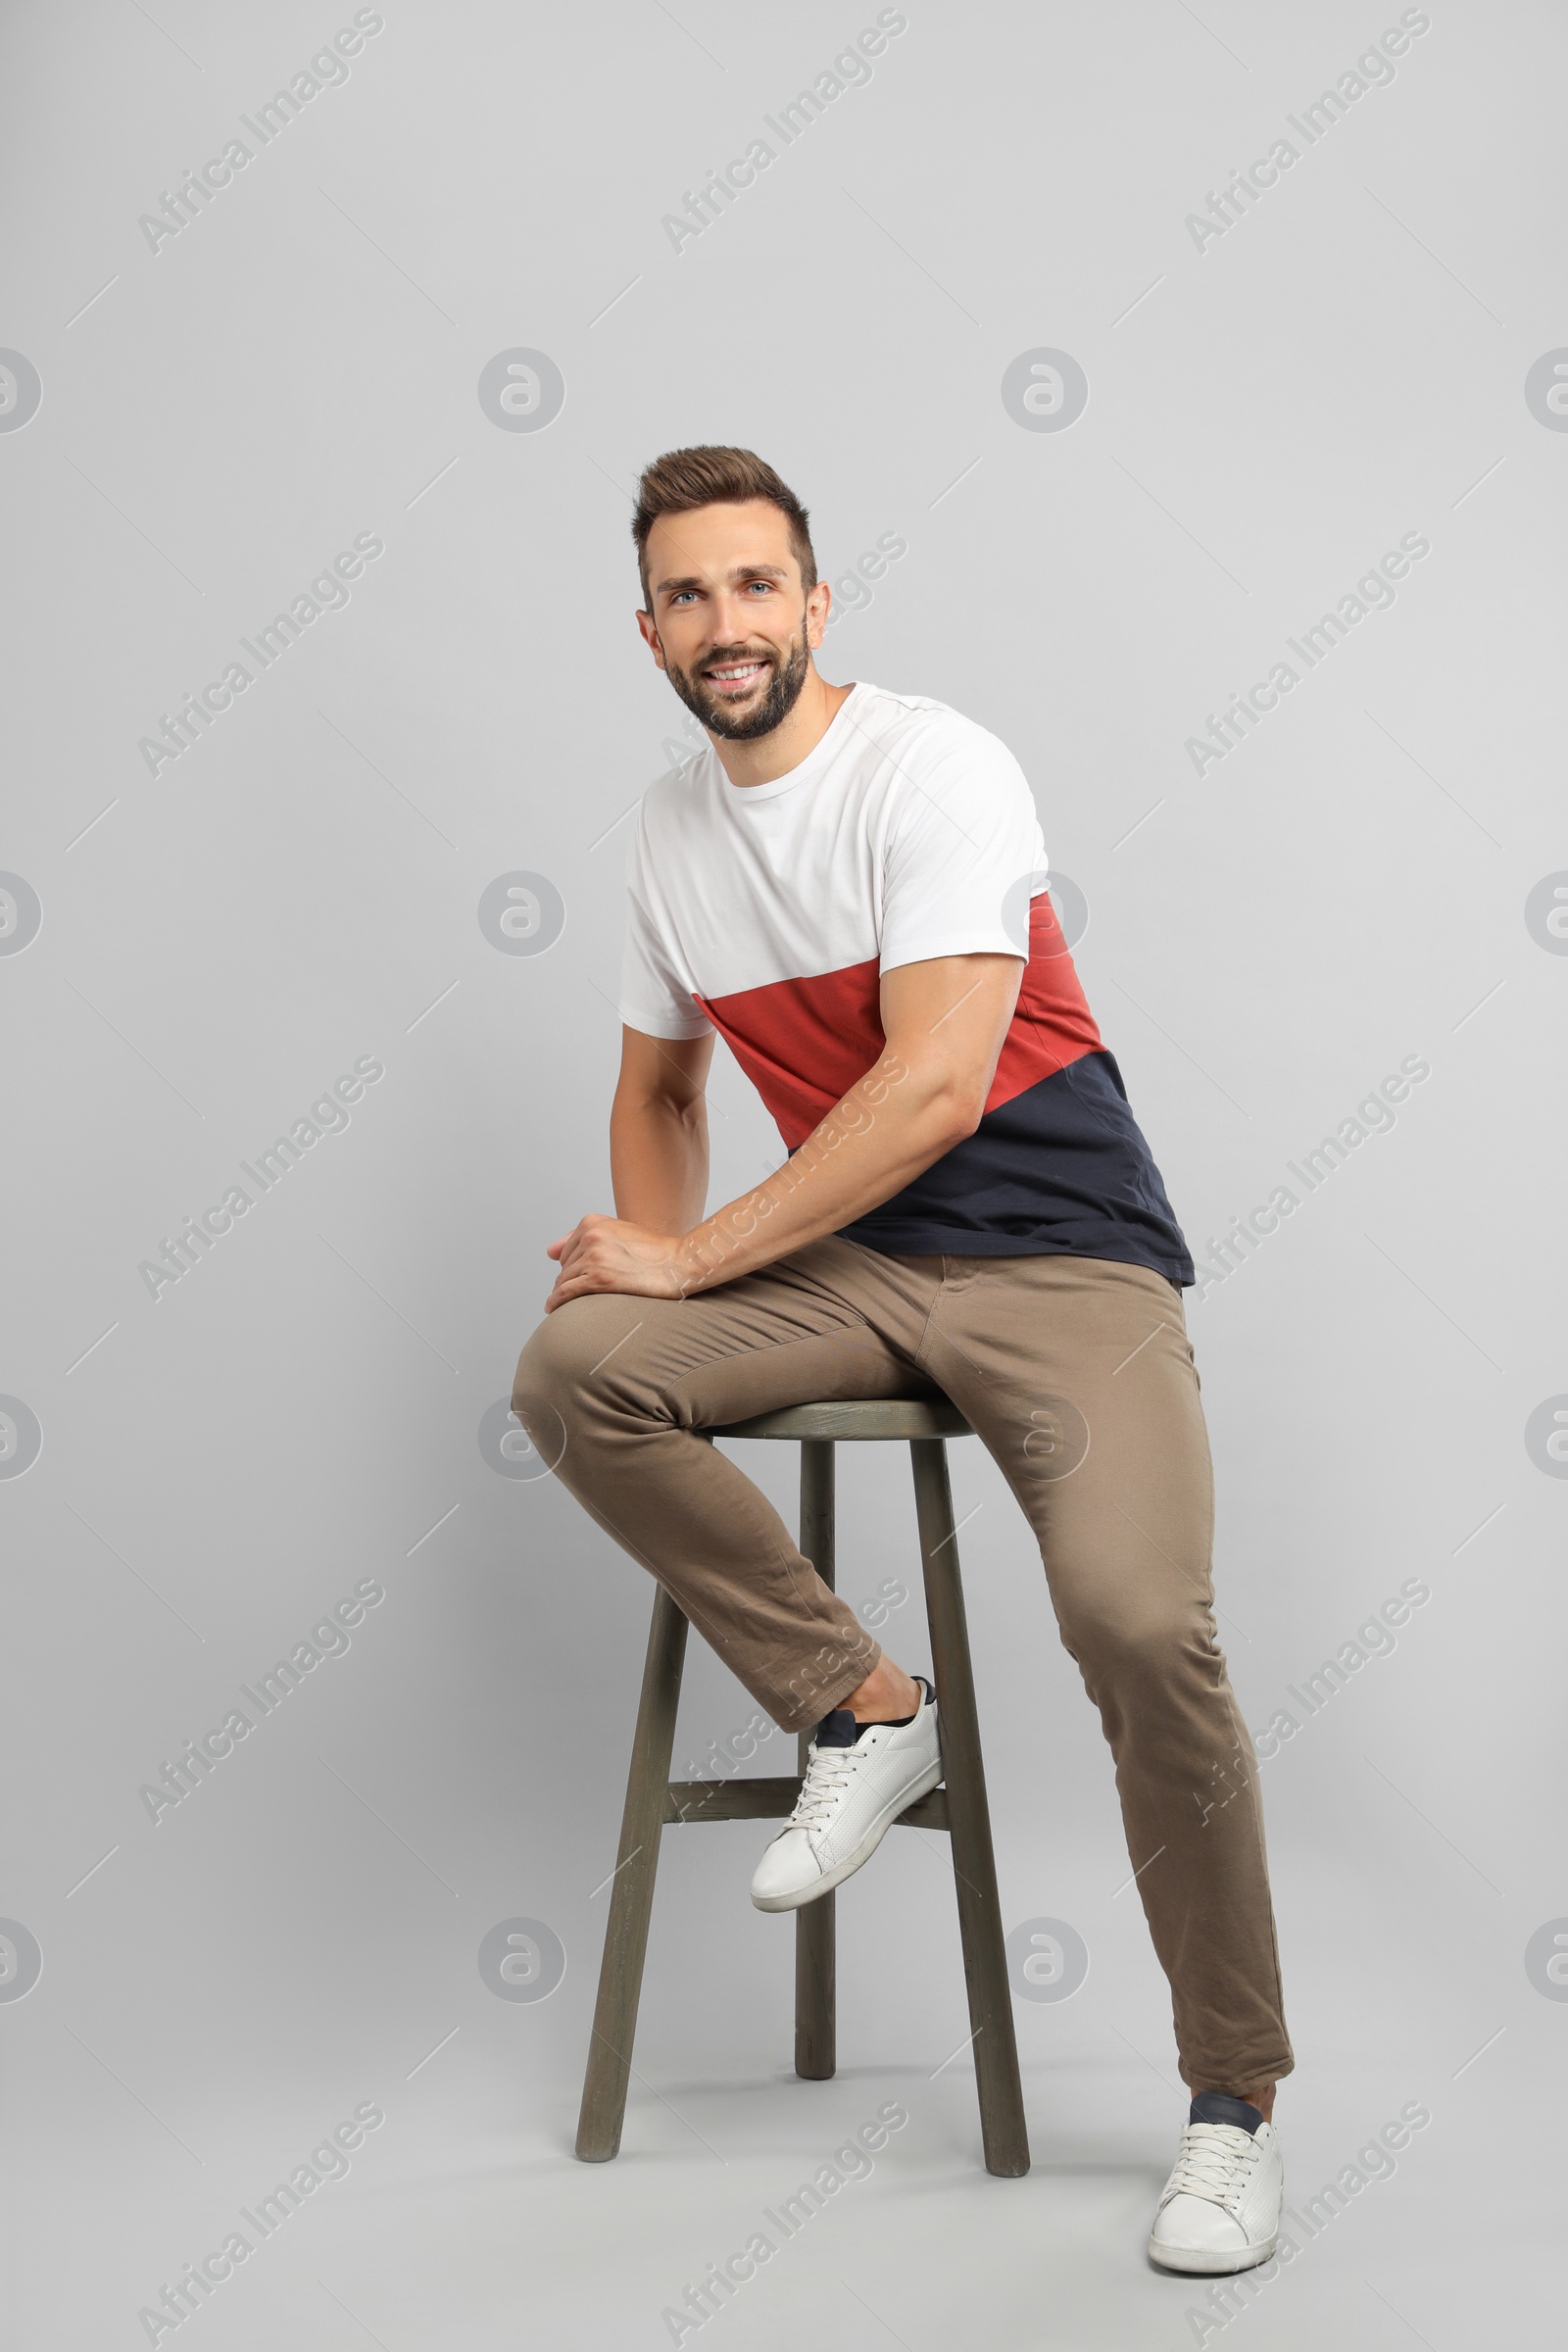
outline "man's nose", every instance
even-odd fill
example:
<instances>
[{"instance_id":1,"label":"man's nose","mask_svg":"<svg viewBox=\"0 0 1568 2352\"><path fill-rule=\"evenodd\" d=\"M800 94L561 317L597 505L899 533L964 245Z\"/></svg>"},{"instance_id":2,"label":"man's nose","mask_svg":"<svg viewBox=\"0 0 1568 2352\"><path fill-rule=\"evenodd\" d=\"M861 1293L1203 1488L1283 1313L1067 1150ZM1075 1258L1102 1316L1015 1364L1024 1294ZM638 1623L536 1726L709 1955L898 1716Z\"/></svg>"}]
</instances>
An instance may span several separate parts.
<instances>
[{"instance_id":1,"label":"man's nose","mask_svg":"<svg viewBox=\"0 0 1568 2352\"><path fill-rule=\"evenodd\" d=\"M710 640L715 647L743 644L754 638L756 615L738 596L721 591L714 599L710 611Z\"/></svg>"}]
</instances>

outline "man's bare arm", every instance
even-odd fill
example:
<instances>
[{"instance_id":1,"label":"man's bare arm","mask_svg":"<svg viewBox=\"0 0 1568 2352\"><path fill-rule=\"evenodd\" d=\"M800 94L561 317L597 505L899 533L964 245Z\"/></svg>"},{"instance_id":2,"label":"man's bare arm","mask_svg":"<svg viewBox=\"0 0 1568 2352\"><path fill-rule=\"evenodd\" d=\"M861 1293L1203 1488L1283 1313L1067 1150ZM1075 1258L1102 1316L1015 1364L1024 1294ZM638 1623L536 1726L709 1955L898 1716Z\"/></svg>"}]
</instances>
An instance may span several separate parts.
<instances>
[{"instance_id":1,"label":"man's bare arm","mask_svg":"<svg viewBox=\"0 0 1568 2352\"><path fill-rule=\"evenodd\" d=\"M670 1221L590 1215L549 1249L561 1267L547 1311L590 1292L616 1291L656 1297L683 1297L731 1280L846 1225L889 1198L976 1129L1023 979L1023 958L994 954L931 959L899 967L881 980L881 1016L887 1047L872 1068L845 1095L787 1163L759 1187L699 1223L686 1224L674 1211L674 1187L658 1196ZM653 1132L644 1112L639 1134Z\"/></svg>"},{"instance_id":2,"label":"man's bare arm","mask_svg":"<svg viewBox=\"0 0 1568 2352\"><path fill-rule=\"evenodd\" d=\"M625 1026L622 1035L622 1058L610 1122L612 1177L617 1221L681 1235L699 1222L706 1204L709 1176L709 1152L705 1088L715 1041L712 1032L690 1042L659 1039Z\"/></svg>"}]
</instances>

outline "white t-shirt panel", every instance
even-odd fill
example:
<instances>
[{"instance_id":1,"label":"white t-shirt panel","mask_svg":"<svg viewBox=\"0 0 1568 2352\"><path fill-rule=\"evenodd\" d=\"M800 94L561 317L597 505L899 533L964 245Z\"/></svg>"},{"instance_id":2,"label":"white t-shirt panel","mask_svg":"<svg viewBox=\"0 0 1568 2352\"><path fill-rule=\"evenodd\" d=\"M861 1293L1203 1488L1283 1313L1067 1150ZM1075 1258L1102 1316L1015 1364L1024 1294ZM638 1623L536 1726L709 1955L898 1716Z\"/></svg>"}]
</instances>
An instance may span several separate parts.
<instances>
[{"instance_id":1,"label":"white t-shirt panel","mask_svg":"<svg viewBox=\"0 0 1568 2352\"><path fill-rule=\"evenodd\" d=\"M755 788L731 785L711 746L651 787L641 806L627 856L628 914L620 1002L621 1019L640 1032L670 1039L700 1038L712 1026L694 1002L877 961L881 971L950 954L1023 953L1027 894L1043 889L1047 858L1034 802L1017 760L996 736L936 700L898 694L858 682L812 753L785 776Z\"/></svg>"}]
</instances>

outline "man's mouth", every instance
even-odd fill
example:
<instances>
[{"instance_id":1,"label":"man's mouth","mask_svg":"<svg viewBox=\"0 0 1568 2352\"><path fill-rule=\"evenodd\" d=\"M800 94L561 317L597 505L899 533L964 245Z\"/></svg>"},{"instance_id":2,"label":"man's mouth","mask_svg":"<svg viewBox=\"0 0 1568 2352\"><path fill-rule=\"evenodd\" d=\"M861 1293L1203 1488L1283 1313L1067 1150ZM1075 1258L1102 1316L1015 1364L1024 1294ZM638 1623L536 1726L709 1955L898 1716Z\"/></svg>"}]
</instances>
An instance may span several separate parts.
<instances>
[{"instance_id":1,"label":"man's mouth","mask_svg":"<svg viewBox=\"0 0 1568 2352\"><path fill-rule=\"evenodd\" d=\"M710 667L704 672L705 679L714 686L721 694L736 695L745 693L767 671L769 664L765 659L753 659L745 661L728 662Z\"/></svg>"}]
</instances>

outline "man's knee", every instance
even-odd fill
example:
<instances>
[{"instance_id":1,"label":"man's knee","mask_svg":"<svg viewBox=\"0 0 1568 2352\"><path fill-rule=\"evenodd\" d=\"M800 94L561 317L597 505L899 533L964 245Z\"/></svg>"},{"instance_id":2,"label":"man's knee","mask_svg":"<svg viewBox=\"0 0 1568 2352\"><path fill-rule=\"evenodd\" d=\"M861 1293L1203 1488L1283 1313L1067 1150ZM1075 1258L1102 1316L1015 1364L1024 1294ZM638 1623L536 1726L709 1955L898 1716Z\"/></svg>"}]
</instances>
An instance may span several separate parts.
<instances>
[{"instance_id":1,"label":"man's knee","mask_svg":"<svg viewBox=\"0 0 1568 2352\"><path fill-rule=\"evenodd\" d=\"M1080 1665L1092 1688L1114 1688L1130 1694L1163 1689L1184 1663L1200 1654L1212 1657L1212 1624L1200 1590L1118 1592L1109 1577L1097 1577L1075 1600L1057 1606L1061 1641Z\"/></svg>"},{"instance_id":2,"label":"man's knee","mask_svg":"<svg viewBox=\"0 0 1568 2352\"><path fill-rule=\"evenodd\" d=\"M579 1423L587 1406L608 1388L601 1370L613 1355L617 1367L626 1368L627 1342L639 1318L627 1309L644 1304L617 1294L586 1295L547 1314L525 1344L517 1364L511 1400L512 1410L539 1445L551 1430Z\"/></svg>"},{"instance_id":3,"label":"man's knee","mask_svg":"<svg viewBox=\"0 0 1568 2352\"><path fill-rule=\"evenodd\" d=\"M559 1407L562 1397L570 1395L584 1378L588 1362L581 1321L572 1314L576 1301L544 1317L521 1349L511 1398L512 1410L527 1426L531 1414L548 1405Z\"/></svg>"}]
</instances>

